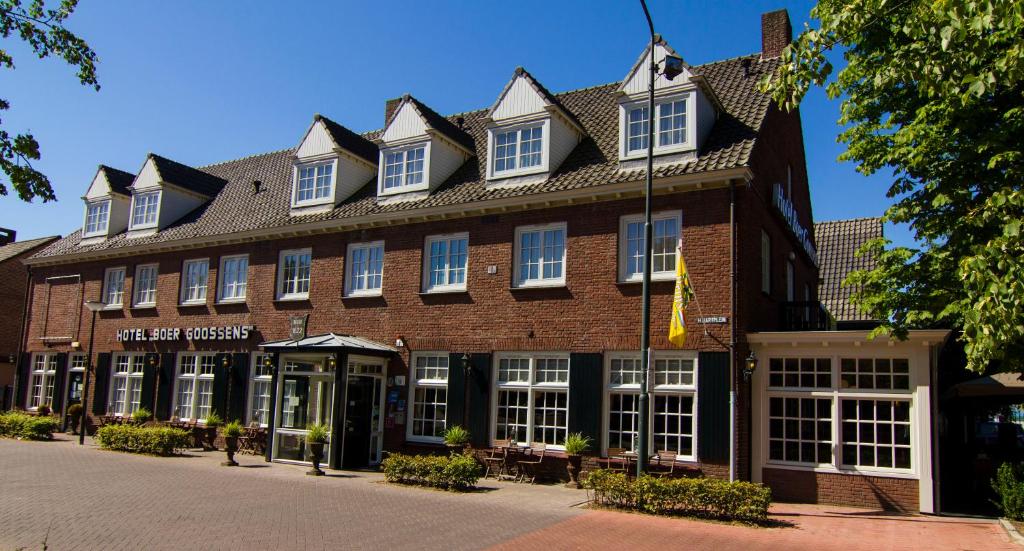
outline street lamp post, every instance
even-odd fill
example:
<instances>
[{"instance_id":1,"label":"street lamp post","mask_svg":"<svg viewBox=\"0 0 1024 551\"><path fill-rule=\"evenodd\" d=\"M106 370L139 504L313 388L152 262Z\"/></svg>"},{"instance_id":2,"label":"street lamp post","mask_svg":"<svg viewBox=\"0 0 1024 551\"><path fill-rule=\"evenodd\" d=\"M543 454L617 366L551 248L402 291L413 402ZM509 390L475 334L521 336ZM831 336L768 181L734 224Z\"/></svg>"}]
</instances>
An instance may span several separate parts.
<instances>
[{"instance_id":1,"label":"street lamp post","mask_svg":"<svg viewBox=\"0 0 1024 551\"><path fill-rule=\"evenodd\" d=\"M80 420L79 435L79 444L84 446L84 441L87 424L88 412L85 408L87 408L90 379L90 375L93 369L93 358L95 325L97 313L107 305L101 301L86 301L85 306L91 311L92 315L89 344L87 355L87 362L84 380L84 386L82 394L82 412Z\"/></svg>"}]
</instances>

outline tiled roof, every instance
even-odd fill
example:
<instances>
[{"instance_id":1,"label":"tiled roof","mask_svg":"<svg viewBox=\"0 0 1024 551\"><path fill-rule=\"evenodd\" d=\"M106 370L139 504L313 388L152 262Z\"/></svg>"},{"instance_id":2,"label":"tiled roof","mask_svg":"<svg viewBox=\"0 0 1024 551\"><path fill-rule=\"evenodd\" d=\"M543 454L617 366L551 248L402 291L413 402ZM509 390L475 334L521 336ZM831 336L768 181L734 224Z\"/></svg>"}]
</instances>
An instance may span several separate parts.
<instances>
[{"instance_id":1,"label":"tiled roof","mask_svg":"<svg viewBox=\"0 0 1024 551\"><path fill-rule=\"evenodd\" d=\"M61 236L50 236L36 239L15 242L0 246L0 263L7 261L31 250L56 240Z\"/></svg>"},{"instance_id":2,"label":"tiled roof","mask_svg":"<svg viewBox=\"0 0 1024 551\"><path fill-rule=\"evenodd\" d=\"M473 139L466 131L458 127L455 123L440 115L418 100L410 95L406 95L403 100L411 102L424 120L428 127L443 134L449 139L471 151L475 151L475 147ZM398 114L399 109L395 109L392 119Z\"/></svg>"},{"instance_id":3,"label":"tiled roof","mask_svg":"<svg viewBox=\"0 0 1024 551\"><path fill-rule=\"evenodd\" d=\"M128 172L117 169L104 165L100 165L100 169L105 173L112 192L124 195L132 195L129 188L134 181L135 175Z\"/></svg>"},{"instance_id":4,"label":"tiled roof","mask_svg":"<svg viewBox=\"0 0 1024 551\"><path fill-rule=\"evenodd\" d=\"M349 151L363 158L376 165L379 159L379 152L378 148L372 141L325 117L318 114L317 119L322 120L336 145Z\"/></svg>"},{"instance_id":5,"label":"tiled roof","mask_svg":"<svg viewBox=\"0 0 1024 551\"><path fill-rule=\"evenodd\" d=\"M578 126L583 127L579 120L573 113L562 104L558 97L550 92L531 74L524 68L520 66L516 68L512 79L508 82L496 101L488 111L487 116L490 117L501 103L504 97L519 76L524 77L534 90L548 103L556 107L574 124Z\"/></svg>"},{"instance_id":6,"label":"tiled roof","mask_svg":"<svg viewBox=\"0 0 1024 551\"><path fill-rule=\"evenodd\" d=\"M209 197L215 197L227 182L221 178L209 173L151 153L149 156L153 161L162 181L172 184Z\"/></svg>"},{"instance_id":7,"label":"tiled roof","mask_svg":"<svg viewBox=\"0 0 1024 551\"><path fill-rule=\"evenodd\" d=\"M485 181L487 157L485 120L489 111L485 109L446 117L451 121L461 116L466 132L473 138L476 154L426 198L399 202L377 202L375 180L328 212L292 217L289 212L294 149L288 149L202 167L201 171L228 182L212 200L154 235L129 239L123 233L94 244L79 246L80 230L41 251L35 258L101 251L242 232L336 220L341 224L349 217L408 212L413 217L416 209L463 205L483 201L581 189L637 181L644 176L644 168L620 170L618 158L618 91L619 82L556 94L558 102L576 117L587 134L546 181L518 186L487 186ZM715 89L724 109L695 159L655 166L655 178L747 167L757 135L770 103L770 97L755 90L759 78L777 68L778 59L761 60L758 54L693 67ZM377 162L377 147L369 141L379 137L380 129L351 139L346 130L324 118L330 131L342 130L334 139L350 139L348 145L339 144L357 153L358 144L367 143L372 150L373 162ZM260 193L253 194L254 179L263 183Z\"/></svg>"},{"instance_id":8,"label":"tiled roof","mask_svg":"<svg viewBox=\"0 0 1024 551\"><path fill-rule=\"evenodd\" d=\"M851 303L850 299L856 289L842 284L852 271L871 269L875 267L875 259L867 255L857 256L857 252L862 245L868 241L883 236L883 226L880 218L861 218L855 219L820 222L814 225L814 234L818 249L820 277L819 284L819 300L825 305L836 321L870 321L869 317L860 311Z\"/></svg>"}]
</instances>

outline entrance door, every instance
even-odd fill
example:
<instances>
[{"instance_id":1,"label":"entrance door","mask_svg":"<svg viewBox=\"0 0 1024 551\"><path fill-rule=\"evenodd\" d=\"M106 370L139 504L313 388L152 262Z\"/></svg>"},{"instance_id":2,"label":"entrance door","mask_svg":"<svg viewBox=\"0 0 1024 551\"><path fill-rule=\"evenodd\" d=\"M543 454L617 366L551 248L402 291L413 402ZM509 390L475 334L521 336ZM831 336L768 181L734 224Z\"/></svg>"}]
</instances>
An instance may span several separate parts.
<instances>
[{"instance_id":1,"label":"entrance door","mask_svg":"<svg viewBox=\"0 0 1024 551\"><path fill-rule=\"evenodd\" d=\"M375 397L375 377L350 376L347 388L344 446L342 464L343 468L350 469L368 467L370 458L371 438L373 431Z\"/></svg>"},{"instance_id":2,"label":"entrance door","mask_svg":"<svg viewBox=\"0 0 1024 551\"><path fill-rule=\"evenodd\" d=\"M81 402L81 398L84 372L78 371L71 371L68 375L69 379L68 380L66 403L69 406Z\"/></svg>"},{"instance_id":3,"label":"entrance door","mask_svg":"<svg viewBox=\"0 0 1024 551\"><path fill-rule=\"evenodd\" d=\"M278 383L277 411L273 441L273 459L278 460L304 462L310 461L306 439L308 425L316 423L331 426L332 422L334 377L333 373L325 372L323 367L326 363L323 358L308 361L304 358L287 358L283 361L284 371ZM324 464L330 464L330 445L325 450Z\"/></svg>"}]
</instances>

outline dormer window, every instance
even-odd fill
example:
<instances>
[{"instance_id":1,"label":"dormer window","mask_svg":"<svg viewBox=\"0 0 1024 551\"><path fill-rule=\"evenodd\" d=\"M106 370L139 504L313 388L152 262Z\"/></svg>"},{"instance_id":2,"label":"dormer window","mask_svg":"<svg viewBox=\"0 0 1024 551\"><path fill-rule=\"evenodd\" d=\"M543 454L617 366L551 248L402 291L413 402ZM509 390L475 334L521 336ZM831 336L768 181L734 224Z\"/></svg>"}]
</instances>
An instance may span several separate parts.
<instances>
[{"instance_id":1,"label":"dormer window","mask_svg":"<svg viewBox=\"0 0 1024 551\"><path fill-rule=\"evenodd\" d=\"M385 160L383 187L383 191L397 191L403 188L410 188L424 185L424 170L427 145L419 145L409 148L387 152L384 156Z\"/></svg>"},{"instance_id":2,"label":"dormer window","mask_svg":"<svg viewBox=\"0 0 1024 551\"><path fill-rule=\"evenodd\" d=\"M297 178L294 196L294 205L317 204L332 201L333 195L334 160L297 166Z\"/></svg>"},{"instance_id":3,"label":"dormer window","mask_svg":"<svg viewBox=\"0 0 1024 551\"><path fill-rule=\"evenodd\" d=\"M158 210L161 192L155 190L154 192L136 193L133 198L133 203L131 225L131 229L156 227L158 218Z\"/></svg>"},{"instance_id":4,"label":"dormer window","mask_svg":"<svg viewBox=\"0 0 1024 551\"><path fill-rule=\"evenodd\" d=\"M106 235L108 229L109 219L110 200L88 203L86 214L86 218L84 230L85 237L97 235Z\"/></svg>"},{"instance_id":5,"label":"dormer window","mask_svg":"<svg viewBox=\"0 0 1024 551\"><path fill-rule=\"evenodd\" d=\"M655 154L676 152L690 148L688 121L688 94L664 99L657 102L655 107L657 115L656 136L654 150ZM625 116L624 148L627 158L645 154L648 146L649 118L646 100L642 102L624 106Z\"/></svg>"},{"instance_id":6,"label":"dormer window","mask_svg":"<svg viewBox=\"0 0 1024 551\"><path fill-rule=\"evenodd\" d=\"M526 170L531 168L540 166L542 162L543 138L543 124L505 132L495 132L494 141L495 146L493 170L494 174Z\"/></svg>"}]
</instances>

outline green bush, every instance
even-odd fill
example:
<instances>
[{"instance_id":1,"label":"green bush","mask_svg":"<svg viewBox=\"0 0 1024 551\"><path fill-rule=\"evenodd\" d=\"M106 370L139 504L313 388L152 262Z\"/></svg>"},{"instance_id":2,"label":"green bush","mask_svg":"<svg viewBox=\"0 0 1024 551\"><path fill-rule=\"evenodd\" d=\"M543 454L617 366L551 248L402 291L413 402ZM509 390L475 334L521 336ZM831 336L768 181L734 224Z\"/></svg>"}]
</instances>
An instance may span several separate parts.
<instances>
[{"instance_id":1,"label":"green bush","mask_svg":"<svg viewBox=\"0 0 1024 551\"><path fill-rule=\"evenodd\" d=\"M644 475L634 480L628 479L625 474L606 470L595 470L589 474L584 482L585 487L594 491L595 501L602 505L641 511L654 514L695 516L760 523L767 520L771 497L770 489L760 484L740 481L734 482L708 478L657 478Z\"/></svg>"},{"instance_id":2,"label":"green bush","mask_svg":"<svg viewBox=\"0 0 1024 551\"><path fill-rule=\"evenodd\" d=\"M144 407L141 407L132 413L132 420L140 425L149 421L153 418L152 412L148 409Z\"/></svg>"},{"instance_id":3,"label":"green bush","mask_svg":"<svg viewBox=\"0 0 1024 551\"><path fill-rule=\"evenodd\" d=\"M470 434L468 430L460 426L456 425L448 428L444 433L444 441L447 446L465 446L469 444L470 438Z\"/></svg>"},{"instance_id":4,"label":"green bush","mask_svg":"<svg viewBox=\"0 0 1024 551\"><path fill-rule=\"evenodd\" d=\"M1024 482L1020 479L1024 478L1024 465L1005 462L998 468L996 477L992 482L992 486L1000 500L996 504L1001 510L1006 518L1016 521L1024 521Z\"/></svg>"},{"instance_id":5,"label":"green bush","mask_svg":"<svg viewBox=\"0 0 1024 551\"><path fill-rule=\"evenodd\" d=\"M381 463L387 482L422 485L451 490L465 490L473 487L482 475L481 467L471 455L454 454L447 456L415 456L399 454L392 454Z\"/></svg>"},{"instance_id":6,"label":"green bush","mask_svg":"<svg viewBox=\"0 0 1024 551\"><path fill-rule=\"evenodd\" d=\"M144 427L129 425L105 425L96 432L96 439L102 448L111 450L135 453L167 456L172 455L189 446L190 440L189 433L181 429L166 427Z\"/></svg>"},{"instance_id":7,"label":"green bush","mask_svg":"<svg viewBox=\"0 0 1024 551\"><path fill-rule=\"evenodd\" d=\"M47 440L52 439L52 434L59 429L59 423L55 418L48 416L35 416L20 412L9 412L0 414L0 437L34 440Z\"/></svg>"},{"instance_id":8,"label":"green bush","mask_svg":"<svg viewBox=\"0 0 1024 551\"><path fill-rule=\"evenodd\" d=\"M243 428L242 423L238 420L225 424L222 430L222 433L225 438L236 438L241 436Z\"/></svg>"}]
</instances>

